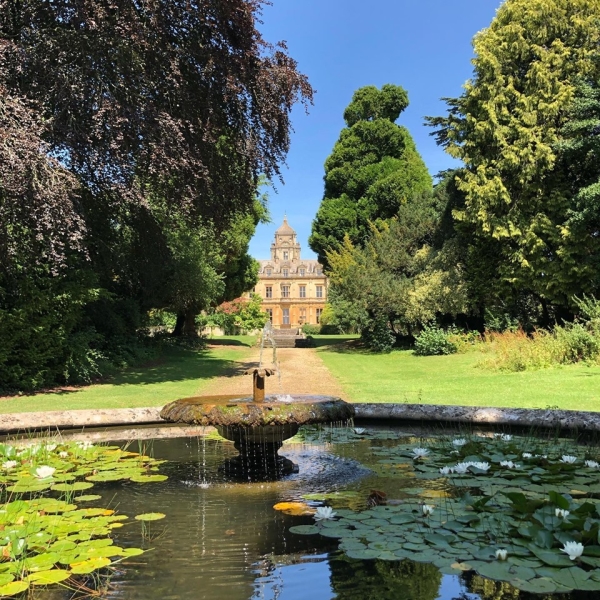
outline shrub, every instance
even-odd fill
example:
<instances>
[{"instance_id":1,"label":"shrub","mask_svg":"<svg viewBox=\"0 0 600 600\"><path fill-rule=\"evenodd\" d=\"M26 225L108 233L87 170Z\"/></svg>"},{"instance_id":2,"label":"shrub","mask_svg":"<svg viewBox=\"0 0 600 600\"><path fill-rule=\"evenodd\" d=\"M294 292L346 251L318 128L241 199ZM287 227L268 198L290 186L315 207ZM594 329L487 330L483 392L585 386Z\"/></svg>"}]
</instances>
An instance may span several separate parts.
<instances>
[{"instance_id":1,"label":"shrub","mask_svg":"<svg viewBox=\"0 0 600 600\"><path fill-rule=\"evenodd\" d=\"M375 352L382 353L387 353L391 352L396 340L394 335L390 328L386 319L381 317L380 317L373 320L362 332L362 340L369 348Z\"/></svg>"},{"instance_id":2,"label":"shrub","mask_svg":"<svg viewBox=\"0 0 600 600\"><path fill-rule=\"evenodd\" d=\"M449 329L446 335L449 341L456 346L456 353L464 353L471 349L481 341L481 335L476 331L461 331L453 327Z\"/></svg>"},{"instance_id":3,"label":"shrub","mask_svg":"<svg viewBox=\"0 0 600 600\"><path fill-rule=\"evenodd\" d=\"M600 353L600 340L593 330L579 323L556 326L553 332L538 330L529 335L521 330L515 332L495 333L487 332L485 339L492 354L482 362L481 366L494 369L513 371L524 371L528 369L546 368L553 365L570 364L582 361L598 360Z\"/></svg>"},{"instance_id":4,"label":"shrub","mask_svg":"<svg viewBox=\"0 0 600 600\"><path fill-rule=\"evenodd\" d=\"M590 360L594 360L600 355L600 341L594 334L580 323L568 324L562 327L556 327L555 332L556 340L560 348L562 354L561 359L561 363L573 363Z\"/></svg>"},{"instance_id":5,"label":"shrub","mask_svg":"<svg viewBox=\"0 0 600 600\"><path fill-rule=\"evenodd\" d=\"M342 333L340 329L337 325L329 324L328 325L322 324L320 328L320 334L323 335L336 335Z\"/></svg>"},{"instance_id":6,"label":"shrub","mask_svg":"<svg viewBox=\"0 0 600 600\"><path fill-rule=\"evenodd\" d=\"M315 325L306 323L306 324L302 325L302 332L306 335L317 335L321 332L321 328L319 325Z\"/></svg>"},{"instance_id":7,"label":"shrub","mask_svg":"<svg viewBox=\"0 0 600 600\"><path fill-rule=\"evenodd\" d=\"M419 356L442 355L449 355L457 352L458 346L451 338L451 334L436 326L430 326L426 325L421 332L415 339L415 346L414 353Z\"/></svg>"}]
</instances>

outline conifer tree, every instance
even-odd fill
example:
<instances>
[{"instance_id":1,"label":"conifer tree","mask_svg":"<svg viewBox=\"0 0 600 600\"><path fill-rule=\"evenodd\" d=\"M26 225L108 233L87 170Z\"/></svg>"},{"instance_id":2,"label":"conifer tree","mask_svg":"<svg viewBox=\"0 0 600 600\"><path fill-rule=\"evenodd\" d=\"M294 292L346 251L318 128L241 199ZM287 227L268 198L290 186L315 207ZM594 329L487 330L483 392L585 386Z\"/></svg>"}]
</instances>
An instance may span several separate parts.
<instances>
[{"instance_id":1,"label":"conifer tree","mask_svg":"<svg viewBox=\"0 0 600 600\"><path fill-rule=\"evenodd\" d=\"M569 223L575 204L574 178L568 186L565 180L571 177L560 157L566 127L571 117L571 108L578 94L578 79L598 80L598 43L600 35L600 0L507 0L499 9L490 27L480 32L474 39L474 75L459 98L447 99L450 109L446 117L428 119L437 129L438 140L451 154L465 163L457 178L458 187L465 195L465 207L454 212L456 218L476 226L476 234L499 248L501 253L496 275L488 283L500 292L507 286L536 298L548 314L548 305L567 310L574 295L598 290L591 289L589 265L584 256L595 243L590 231L583 245L576 237L580 234Z\"/></svg>"},{"instance_id":2,"label":"conifer tree","mask_svg":"<svg viewBox=\"0 0 600 600\"><path fill-rule=\"evenodd\" d=\"M323 264L327 265L327 252L340 247L346 234L353 243L363 245L372 232L370 223L383 222L393 217L401 206L414 195L431 190L432 180L408 130L394 123L408 104L408 96L403 87L387 84L379 90L374 86L366 86L356 91L351 102L344 112L347 127L343 129L331 155L327 159L325 165L325 188L323 200L313 224L309 243Z\"/></svg>"}]
</instances>

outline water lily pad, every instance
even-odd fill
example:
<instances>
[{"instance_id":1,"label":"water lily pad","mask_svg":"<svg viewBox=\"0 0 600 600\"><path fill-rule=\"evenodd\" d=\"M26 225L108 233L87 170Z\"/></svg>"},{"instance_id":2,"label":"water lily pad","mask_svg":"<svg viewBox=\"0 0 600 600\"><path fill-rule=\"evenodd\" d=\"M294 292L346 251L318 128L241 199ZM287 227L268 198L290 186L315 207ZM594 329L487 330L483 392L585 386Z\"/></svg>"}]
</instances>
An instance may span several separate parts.
<instances>
[{"instance_id":1,"label":"water lily pad","mask_svg":"<svg viewBox=\"0 0 600 600\"><path fill-rule=\"evenodd\" d=\"M70 569L73 574L88 574L94 571L110 565L112 561L106 557L95 557L79 562L74 563L70 565Z\"/></svg>"},{"instance_id":2,"label":"water lily pad","mask_svg":"<svg viewBox=\"0 0 600 600\"><path fill-rule=\"evenodd\" d=\"M517 579L510 580L512 585L523 591L538 594L549 593L553 593L557 591L557 586L555 582L548 578L536 578L528 581Z\"/></svg>"},{"instance_id":3,"label":"water lily pad","mask_svg":"<svg viewBox=\"0 0 600 600\"><path fill-rule=\"evenodd\" d=\"M63 540L59 540L55 542L51 545L49 549L53 552L59 553L60 554L65 552L69 552L74 550L77 548L77 544L75 542L64 539Z\"/></svg>"},{"instance_id":4,"label":"water lily pad","mask_svg":"<svg viewBox=\"0 0 600 600\"><path fill-rule=\"evenodd\" d=\"M77 502L85 502L94 501L100 499L101 499L102 495L83 495L75 498L73 499Z\"/></svg>"},{"instance_id":5,"label":"water lily pad","mask_svg":"<svg viewBox=\"0 0 600 600\"><path fill-rule=\"evenodd\" d=\"M131 475L120 471L104 471L88 476L84 479L91 482L107 482L123 480L130 479Z\"/></svg>"},{"instance_id":6,"label":"water lily pad","mask_svg":"<svg viewBox=\"0 0 600 600\"><path fill-rule=\"evenodd\" d=\"M354 559L363 560L369 560L376 559L380 556L380 551L372 549L367 548L365 549L351 549L346 552L347 556Z\"/></svg>"},{"instance_id":7,"label":"water lily pad","mask_svg":"<svg viewBox=\"0 0 600 600\"><path fill-rule=\"evenodd\" d=\"M298 526L293 526L288 529L292 533L303 535L312 535L319 534L321 530L315 525L296 525Z\"/></svg>"},{"instance_id":8,"label":"water lily pad","mask_svg":"<svg viewBox=\"0 0 600 600\"><path fill-rule=\"evenodd\" d=\"M154 521L163 519L166 515L162 513L143 513L145 514L140 514L135 516L135 519L141 521Z\"/></svg>"},{"instance_id":9,"label":"water lily pad","mask_svg":"<svg viewBox=\"0 0 600 600\"><path fill-rule=\"evenodd\" d=\"M39 573L31 573L26 579L31 585L49 585L58 583L67 580L72 575L69 571L57 569L46 571Z\"/></svg>"},{"instance_id":10,"label":"water lily pad","mask_svg":"<svg viewBox=\"0 0 600 600\"><path fill-rule=\"evenodd\" d=\"M169 478L165 475L135 475L131 477L131 481L137 483L163 482Z\"/></svg>"},{"instance_id":11,"label":"water lily pad","mask_svg":"<svg viewBox=\"0 0 600 600\"><path fill-rule=\"evenodd\" d=\"M347 534L347 530L343 528L339 527L330 527L326 528L321 528L319 532L322 536L330 538L344 538Z\"/></svg>"},{"instance_id":12,"label":"water lily pad","mask_svg":"<svg viewBox=\"0 0 600 600\"><path fill-rule=\"evenodd\" d=\"M89 482L76 482L71 484L69 483L58 483L52 486L52 490L56 491L69 492L82 491L93 487L93 483Z\"/></svg>"},{"instance_id":13,"label":"water lily pad","mask_svg":"<svg viewBox=\"0 0 600 600\"><path fill-rule=\"evenodd\" d=\"M0 586L0 596L14 596L23 592L29 588L29 583L25 581L14 581L4 585Z\"/></svg>"},{"instance_id":14,"label":"water lily pad","mask_svg":"<svg viewBox=\"0 0 600 600\"><path fill-rule=\"evenodd\" d=\"M123 557L132 557L140 555L144 553L145 551L139 548L130 547L130 548L123 549L122 553L121 553Z\"/></svg>"}]
</instances>

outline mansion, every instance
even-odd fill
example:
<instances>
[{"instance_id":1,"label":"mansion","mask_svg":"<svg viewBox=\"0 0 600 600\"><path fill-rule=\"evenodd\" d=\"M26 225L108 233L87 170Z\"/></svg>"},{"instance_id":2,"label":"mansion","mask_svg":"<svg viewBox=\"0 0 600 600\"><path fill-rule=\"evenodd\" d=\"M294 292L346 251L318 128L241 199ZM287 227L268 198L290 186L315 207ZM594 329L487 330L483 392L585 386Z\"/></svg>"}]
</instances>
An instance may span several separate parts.
<instances>
[{"instance_id":1,"label":"mansion","mask_svg":"<svg viewBox=\"0 0 600 600\"><path fill-rule=\"evenodd\" d=\"M305 324L319 324L322 312L327 299L328 278L323 274L323 268L317 260L302 260L301 249L296 237L296 232L289 225L285 216L283 223L275 232L275 239L271 246L271 258L267 260L260 260L259 280L253 291L263 298L263 309L269 314L273 327L282 329L297 328Z\"/></svg>"}]
</instances>

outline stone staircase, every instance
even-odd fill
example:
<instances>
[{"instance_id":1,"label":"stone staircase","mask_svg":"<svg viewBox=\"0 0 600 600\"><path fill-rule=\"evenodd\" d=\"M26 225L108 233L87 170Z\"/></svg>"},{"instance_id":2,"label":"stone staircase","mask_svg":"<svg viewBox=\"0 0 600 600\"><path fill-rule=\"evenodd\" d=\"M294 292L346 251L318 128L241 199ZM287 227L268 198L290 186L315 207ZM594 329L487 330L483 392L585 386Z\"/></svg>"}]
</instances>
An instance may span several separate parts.
<instances>
[{"instance_id":1,"label":"stone staircase","mask_svg":"<svg viewBox=\"0 0 600 600\"><path fill-rule=\"evenodd\" d=\"M307 338L297 329L274 329L272 335L277 348L294 348L307 347L305 343Z\"/></svg>"}]
</instances>

